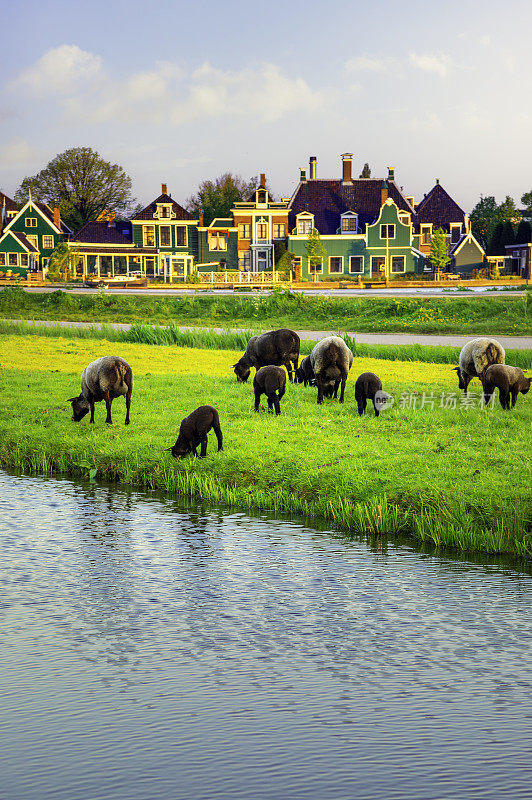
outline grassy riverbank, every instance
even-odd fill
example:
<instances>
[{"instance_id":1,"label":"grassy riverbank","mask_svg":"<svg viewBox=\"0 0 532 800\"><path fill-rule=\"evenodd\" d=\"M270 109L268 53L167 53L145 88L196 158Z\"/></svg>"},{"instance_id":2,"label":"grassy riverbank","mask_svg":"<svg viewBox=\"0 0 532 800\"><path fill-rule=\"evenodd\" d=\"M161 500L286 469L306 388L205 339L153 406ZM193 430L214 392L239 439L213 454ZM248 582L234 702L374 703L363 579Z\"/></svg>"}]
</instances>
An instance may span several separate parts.
<instances>
[{"instance_id":1,"label":"grassy riverbank","mask_svg":"<svg viewBox=\"0 0 532 800\"><path fill-rule=\"evenodd\" d=\"M286 326L296 329L322 330L329 329L374 332L497 334L529 335L532 330L532 305L529 291L525 297L410 298L370 297L357 298L315 297L284 291L276 291L269 295L156 297L114 295L109 292L79 296L62 290L46 294L29 293L18 287L9 287L0 292L0 318L109 322L144 322L163 324L171 323L207 327L212 326L269 329Z\"/></svg>"},{"instance_id":2,"label":"grassy riverbank","mask_svg":"<svg viewBox=\"0 0 532 800\"><path fill-rule=\"evenodd\" d=\"M332 400L318 408L314 390L289 385L279 418L253 412L251 384L238 386L229 368L240 353L221 350L208 350L68 338L0 336L0 466L44 473L58 471L78 477L91 475L132 485L158 488L215 502L225 502L249 508L288 512L333 523L343 530L369 534L401 533L466 550L528 554L532 553L529 450L531 415L530 397L521 397L512 413L478 408L480 384L472 384L476 407L447 408L440 408L441 396L456 392L456 377L447 365L357 358L354 363L343 406ZM113 427L105 426L103 405L97 406L95 425L72 423L66 398L78 392L81 371L91 359L117 351L132 364L135 377L131 427L124 427L124 401L113 403ZM219 406L225 442L223 452L218 454L211 434L207 459L176 462L162 449L175 441L180 420L202 402ZM396 399L396 405L377 420L371 414L359 419L354 404L354 379L363 370L376 370Z\"/></svg>"}]
</instances>

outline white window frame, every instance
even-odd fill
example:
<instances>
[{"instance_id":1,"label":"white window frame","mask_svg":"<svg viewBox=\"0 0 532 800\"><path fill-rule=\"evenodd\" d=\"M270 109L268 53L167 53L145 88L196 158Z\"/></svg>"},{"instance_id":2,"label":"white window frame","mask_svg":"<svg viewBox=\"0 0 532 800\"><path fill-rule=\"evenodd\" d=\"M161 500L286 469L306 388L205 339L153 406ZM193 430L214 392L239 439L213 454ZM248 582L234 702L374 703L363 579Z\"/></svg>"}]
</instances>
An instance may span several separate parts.
<instances>
[{"instance_id":1,"label":"white window frame","mask_svg":"<svg viewBox=\"0 0 532 800\"><path fill-rule=\"evenodd\" d=\"M54 239L53 235L48 234L46 235L42 235L42 245L43 249L54 249ZM47 244L46 241L47 239L51 240L51 244Z\"/></svg>"},{"instance_id":2,"label":"white window frame","mask_svg":"<svg viewBox=\"0 0 532 800\"><path fill-rule=\"evenodd\" d=\"M364 274L364 255L350 255L349 258L349 274ZM352 267L353 259L357 259L361 265L361 269L353 270Z\"/></svg>"},{"instance_id":3,"label":"white window frame","mask_svg":"<svg viewBox=\"0 0 532 800\"><path fill-rule=\"evenodd\" d=\"M172 247L172 226L170 225L160 225L159 228L159 246L162 247ZM162 244L162 232L163 228L168 230L169 236L169 243L165 245Z\"/></svg>"},{"instance_id":4,"label":"white window frame","mask_svg":"<svg viewBox=\"0 0 532 800\"><path fill-rule=\"evenodd\" d=\"M174 227L175 235L174 234L175 247L188 247L188 225L177 225L172 227ZM184 230L184 243L178 243L177 234L177 230Z\"/></svg>"},{"instance_id":5,"label":"white window frame","mask_svg":"<svg viewBox=\"0 0 532 800\"><path fill-rule=\"evenodd\" d=\"M30 243L34 246L37 251L38 249L38 239L37 235L26 235L26 237Z\"/></svg>"},{"instance_id":6,"label":"white window frame","mask_svg":"<svg viewBox=\"0 0 532 800\"><path fill-rule=\"evenodd\" d=\"M400 274L406 272L406 257L403 255L392 255L390 258L390 274ZM399 270L393 269L393 263L394 259L402 259L402 269Z\"/></svg>"},{"instance_id":7,"label":"white window frame","mask_svg":"<svg viewBox=\"0 0 532 800\"><path fill-rule=\"evenodd\" d=\"M269 238L268 233L268 224L267 220L257 220L255 223L255 241L268 241ZM266 235L259 235L259 228L264 228Z\"/></svg>"},{"instance_id":8,"label":"white window frame","mask_svg":"<svg viewBox=\"0 0 532 800\"><path fill-rule=\"evenodd\" d=\"M228 237L226 232L219 232L215 230L211 230L208 235L209 250L220 251L227 252ZM222 244L224 246L219 246Z\"/></svg>"},{"instance_id":9,"label":"white window frame","mask_svg":"<svg viewBox=\"0 0 532 800\"><path fill-rule=\"evenodd\" d=\"M157 208L156 215L158 219L163 220L172 219L172 204L157 204Z\"/></svg>"},{"instance_id":10,"label":"white window frame","mask_svg":"<svg viewBox=\"0 0 532 800\"><path fill-rule=\"evenodd\" d=\"M238 237L242 240L251 240L251 235L252 223L248 222L244 223L240 222L242 223L238 223Z\"/></svg>"},{"instance_id":11,"label":"white window frame","mask_svg":"<svg viewBox=\"0 0 532 800\"><path fill-rule=\"evenodd\" d=\"M352 212L348 212L341 215L340 227L340 231L342 235L353 235L357 233L358 229L358 215ZM344 221L348 221L355 220L355 225L354 229L344 229Z\"/></svg>"},{"instance_id":12,"label":"white window frame","mask_svg":"<svg viewBox=\"0 0 532 800\"><path fill-rule=\"evenodd\" d=\"M18 253L8 253L7 265L9 268L17 266L19 266L19 258ZM15 259L15 263L11 263L11 259L14 255Z\"/></svg>"},{"instance_id":13,"label":"white window frame","mask_svg":"<svg viewBox=\"0 0 532 800\"><path fill-rule=\"evenodd\" d=\"M450 223L450 242L453 244L457 244L462 234L462 223ZM457 230L458 228L458 235L456 239L453 239L453 231Z\"/></svg>"},{"instance_id":14,"label":"white window frame","mask_svg":"<svg viewBox=\"0 0 532 800\"><path fill-rule=\"evenodd\" d=\"M421 224L420 229L420 243L425 246L429 245L432 237L432 224ZM428 236L428 241L424 241L424 236Z\"/></svg>"},{"instance_id":15,"label":"white window frame","mask_svg":"<svg viewBox=\"0 0 532 800\"><path fill-rule=\"evenodd\" d=\"M313 228L315 227L314 222L314 215L310 214L307 212L302 212L296 216L296 227L297 235L308 235ZM303 225L304 229L300 230Z\"/></svg>"},{"instance_id":16,"label":"white window frame","mask_svg":"<svg viewBox=\"0 0 532 800\"><path fill-rule=\"evenodd\" d=\"M25 220L25 227L37 227L37 218L35 217L26 217Z\"/></svg>"},{"instance_id":17,"label":"white window frame","mask_svg":"<svg viewBox=\"0 0 532 800\"><path fill-rule=\"evenodd\" d=\"M278 240L286 238L286 223L273 223L273 239ZM283 229L283 233L281 235L280 231L281 227ZM276 235L276 228L277 230L278 235Z\"/></svg>"},{"instance_id":18,"label":"white window frame","mask_svg":"<svg viewBox=\"0 0 532 800\"><path fill-rule=\"evenodd\" d=\"M344 257L342 256L329 256L328 261L328 266L329 274L343 274L344 270ZM341 269L339 270L332 270L331 265L331 263L333 259L340 259Z\"/></svg>"},{"instance_id":19,"label":"white window frame","mask_svg":"<svg viewBox=\"0 0 532 800\"><path fill-rule=\"evenodd\" d=\"M155 247L156 238L155 237L155 225L142 225L142 239L144 247ZM152 229L153 233L153 240L152 244L148 244L148 238L147 233L148 229Z\"/></svg>"},{"instance_id":20,"label":"white window frame","mask_svg":"<svg viewBox=\"0 0 532 800\"><path fill-rule=\"evenodd\" d=\"M6 265L6 253L4 252L0 252L0 267L5 267Z\"/></svg>"},{"instance_id":21,"label":"white window frame","mask_svg":"<svg viewBox=\"0 0 532 800\"><path fill-rule=\"evenodd\" d=\"M380 240L391 240L396 238L396 228L395 224L387 223L381 223L380 228ZM387 229L391 227L392 229L392 236L387 235L383 237L383 228Z\"/></svg>"},{"instance_id":22,"label":"white window frame","mask_svg":"<svg viewBox=\"0 0 532 800\"><path fill-rule=\"evenodd\" d=\"M20 266L23 267L28 267L29 265L29 255L25 253L21 254L20 255ZM24 259L26 260L24 264Z\"/></svg>"}]
</instances>

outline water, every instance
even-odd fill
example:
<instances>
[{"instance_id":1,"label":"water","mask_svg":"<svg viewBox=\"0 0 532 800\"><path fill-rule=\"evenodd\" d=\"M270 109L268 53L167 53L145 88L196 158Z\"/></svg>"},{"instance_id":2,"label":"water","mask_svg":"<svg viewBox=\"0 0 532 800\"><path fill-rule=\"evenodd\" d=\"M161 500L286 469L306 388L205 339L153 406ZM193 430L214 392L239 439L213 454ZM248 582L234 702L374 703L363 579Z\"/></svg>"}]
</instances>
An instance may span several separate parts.
<instances>
[{"instance_id":1,"label":"water","mask_svg":"<svg viewBox=\"0 0 532 800\"><path fill-rule=\"evenodd\" d=\"M442 558L378 540L373 547L295 523L180 506L164 498L60 480L0 475L0 528L2 543L0 622L2 693L0 720L0 797L4 800L274 800L413 800L529 797L531 773L530 577L514 566Z\"/></svg>"}]
</instances>

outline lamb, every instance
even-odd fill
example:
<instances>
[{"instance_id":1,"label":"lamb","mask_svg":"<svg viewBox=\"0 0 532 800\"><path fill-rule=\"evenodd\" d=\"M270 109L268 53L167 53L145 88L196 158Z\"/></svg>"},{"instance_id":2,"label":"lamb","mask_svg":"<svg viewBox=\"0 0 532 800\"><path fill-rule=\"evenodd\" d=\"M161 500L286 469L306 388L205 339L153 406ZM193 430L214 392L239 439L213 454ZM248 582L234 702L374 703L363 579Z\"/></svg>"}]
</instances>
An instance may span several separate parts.
<instances>
[{"instance_id":1,"label":"lamb","mask_svg":"<svg viewBox=\"0 0 532 800\"><path fill-rule=\"evenodd\" d=\"M459 388L464 390L464 394L467 395L467 388L472 378L477 377L483 382L484 373L491 364L504 364L505 358L505 352L501 344L495 340L484 337L480 337L467 342L460 352L459 361L459 366L452 368L457 372L459 381Z\"/></svg>"},{"instance_id":2,"label":"lamb","mask_svg":"<svg viewBox=\"0 0 532 800\"><path fill-rule=\"evenodd\" d=\"M484 400L487 405L490 402L495 388L499 388L499 398L502 408L506 410L510 410L510 394L512 399L511 407L514 408L519 392L527 394L530 388L532 382L532 378L526 377L521 369L516 367L500 364L495 364L488 367L485 373L483 382L484 392Z\"/></svg>"},{"instance_id":3,"label":"lamb","mask_svg":"<svg viewBox=\"0 0 532 800\"><path fill-rule=\"evenodd\" d=\"M197 456L197 446L201 443L200 457L205 459L207 451L207 433L213 428L218 442L218 452L223 450L223 440L218 411L210 405L204 405L199 407L182 420L177 440L173 446L164 450L171 452L174 458L182 458L190 452Z\"/></svg>"},{"instance_id":4,"label":"lamb","mask_svg":"<svg viewBox=\"0 0 532 800\"><path fill-rule=\"evenodd\" d=\"M382 383L380 378L375 374L371 372L365 372L358 377L355 386L355 398L357 402L359 415L362 415L366 409L367 399L369 399L373 402L375 414L378 418L380 412L386 404L387 400L391 399L391 396L382 391Z\"/></svg>"},{"instance_id":5,"label":"lamb","mask_svg":"<svg viewBox=\"0 0 532 800\"><path fill-rule=\"evenodd\" d=\"M342 339L337 336L329 336L317 343L310 355L310 362L315 375L315 380L318 387L318 404L322 404L324 395L337 397L338 389L341 383L340 404L344 401L345 384L353 361L353 354Z\"/></svg>"},{"instance_id":6,"label":"lamb","mask_svg":"<svg viewBox=\"0 0 532 800\"><path fill-rule=\"evenodd\" d=\"M274 406L276 415L280 415L280 401L285 394L286 384L286 374L282 368L277 366L269 365L260 368L256 373L253 381L253 385L255 396L255 412L259 412L260 398L262 394L266 394L268 402L268 410L271 414Z\"/></svg>"},{"instance_id":7,"label":"lamb","mask_svg":"<svg viewBox=\"0 0 532 800\"><path fill-rule=\"evenodd\" d=\"M252 367L259 369L266 365L286 366L290 381L292 381L292 361L295 369L297 369L300 349L300 339L296 332L289 329L280 329L249 338L244 356L232 366L239 382L247 382Z\"/></svg>"},{"instance_id":8,"label":"lamb","mask_svg":"<svg viewBox=\"0 0 532 800\"><path fill-rule=\"evenodd\" d=\"M68 400L72 405L72 421L79 421L91 410L90 423L94 423L94 403L105 400L107 412L106 423L112 425L111 412L112 399L124 395L126 402L126 412L125 425L130 424L129 416L133 382L132 369L123 358L104 356L90 363L83 372L81 378L81 394Z\"/></svg>"},{"instance_id":9,"label":"lamb","mask_svg":"<svg viewBox=\"0 0 532 800\"><path fill-rule=\"evenodd\" d=\"M295 375L294 379L296 383L303 383L305 387L308 385L314 385L315 381L315 375L310 360L310 356L306 356L301 362L299 366L295 371Z\"/></svg>"}]
</instances>

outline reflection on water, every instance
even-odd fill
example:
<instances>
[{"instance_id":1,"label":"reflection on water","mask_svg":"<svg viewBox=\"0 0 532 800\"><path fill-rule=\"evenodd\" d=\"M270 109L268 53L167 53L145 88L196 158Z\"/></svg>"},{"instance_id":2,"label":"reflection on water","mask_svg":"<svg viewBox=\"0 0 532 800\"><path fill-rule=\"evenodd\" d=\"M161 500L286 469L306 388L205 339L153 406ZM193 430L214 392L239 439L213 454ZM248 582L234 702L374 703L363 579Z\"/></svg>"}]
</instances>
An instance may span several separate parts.
<instances>
[{"instance_id":1,"label":"reflection on water","mask_svg":"<svg viewBox=\"0 0 532 800\"><path fill-rule=\"evenodd\" d=\"M0 530L3 542L0 605L3 694L0 716L0 796L10 800L205 800L213 798L344 800L355 798L524 798L529 796L531 731L529 654L530 642L530 577L509 565L442 558L378 540L373 547L295 523L185 507L159 497L64 481L0 475Z\"/></svg>"}]
</instances>

